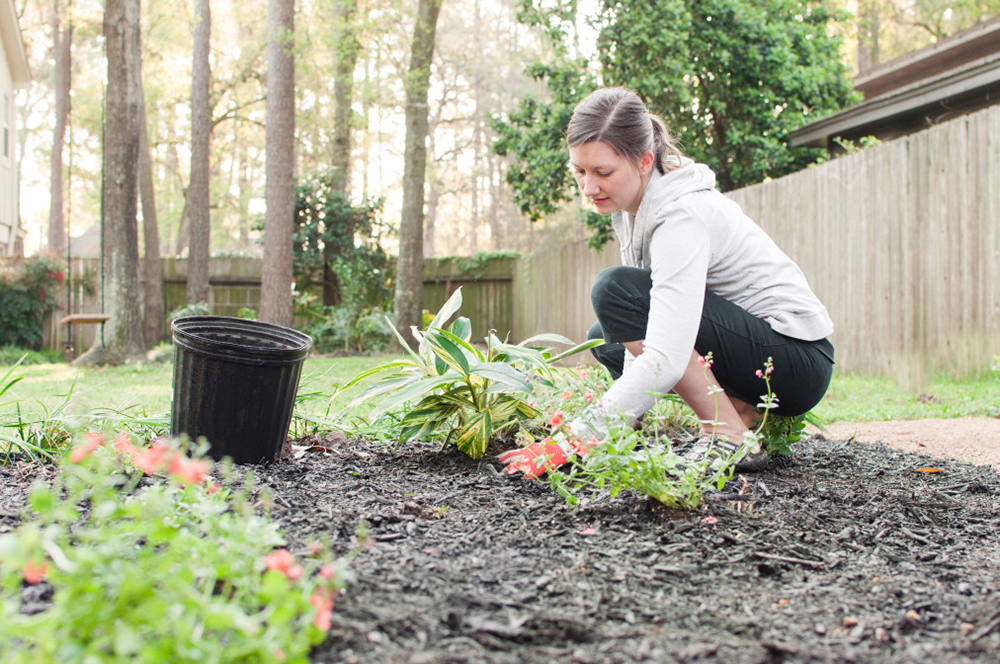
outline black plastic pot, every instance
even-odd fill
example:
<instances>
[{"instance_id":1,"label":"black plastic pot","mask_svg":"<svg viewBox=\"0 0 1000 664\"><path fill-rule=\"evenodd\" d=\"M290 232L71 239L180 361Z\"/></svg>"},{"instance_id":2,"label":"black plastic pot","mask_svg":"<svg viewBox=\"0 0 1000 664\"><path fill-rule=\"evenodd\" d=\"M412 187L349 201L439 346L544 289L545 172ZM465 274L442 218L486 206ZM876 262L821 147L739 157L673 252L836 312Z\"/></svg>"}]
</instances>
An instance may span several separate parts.
<instances>
[{"instance_id":1,"label":"black plastic pot","mask_svg":"<svg viewBox=\"0 0 1000 664\"><path fill-rule=\"evenodd\" d=\"M268 463L279 459L290 424L303 362L311 347L312 338L291 328L251 320L214 316L191 316L175 319L171 325L174 348L173 397L171 413L171 433L176 436L185 433L193 440L204 435L210 445L209 456L217 460L227 456L237 463Z\"/></svg>"}]
</instances>

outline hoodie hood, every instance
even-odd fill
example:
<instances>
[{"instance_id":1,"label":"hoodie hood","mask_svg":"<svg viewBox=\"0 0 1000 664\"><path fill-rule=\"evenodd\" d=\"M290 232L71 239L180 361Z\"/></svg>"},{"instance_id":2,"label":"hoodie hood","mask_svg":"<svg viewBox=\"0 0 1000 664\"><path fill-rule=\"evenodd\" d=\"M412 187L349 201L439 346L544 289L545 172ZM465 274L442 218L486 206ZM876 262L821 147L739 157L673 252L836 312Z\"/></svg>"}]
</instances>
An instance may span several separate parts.
<instances>
[{"instance_id":1,"label":"hoodie hood","mask_svg":"<svg viewBox=\"0 0 1000 664\"><path fill-rule=\"evenodd\" d=\"M622 264L627 266L648 268L648 256L644 256L649 236L655 226L653 219L657 210L693 193L709 191L715 191L716 179L714 172L706 165L693 162L690 158L683 157L681 161L681 168L662 174L657 170L653 170L634 219L626 211L616 211L612 216L613 228L620 241Z\"/></svg>"}]
</instances>

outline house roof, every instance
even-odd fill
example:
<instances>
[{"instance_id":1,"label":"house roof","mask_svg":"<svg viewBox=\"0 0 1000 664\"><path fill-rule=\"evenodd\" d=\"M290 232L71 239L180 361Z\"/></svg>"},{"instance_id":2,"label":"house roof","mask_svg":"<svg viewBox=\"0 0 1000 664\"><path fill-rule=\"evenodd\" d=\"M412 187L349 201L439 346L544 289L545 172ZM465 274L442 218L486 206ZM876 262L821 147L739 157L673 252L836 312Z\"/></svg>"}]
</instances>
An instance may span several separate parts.
<instances>
[{"instance_id":1,"label":"house roof","mask_svg":"<svg viewBox=\"0 0 1000 664\"><path fill-rule=\"evenodd\" d=\"M26 53L19 26L18 17L12 0L0 0L0 43L5 51L7 60L11 69L13 84L17 87L27 86L32 81Z\"/></svg>"},{"instance_id":2,"label":"house roof","mask_svg":"<svg viewBox=\"0 0 1000 664\"><path fill-rule=\"evenodd\" d=\"M853 139L871 135L883 138L890 138L921 129L959 114L971 112L1000 101L1000 18L995 18L920 50L889 62L857 78L855 88L866 96L863 102L803 126L788 135L791 146L825 147L833 137Z\"/></svg>"}]
</instances>

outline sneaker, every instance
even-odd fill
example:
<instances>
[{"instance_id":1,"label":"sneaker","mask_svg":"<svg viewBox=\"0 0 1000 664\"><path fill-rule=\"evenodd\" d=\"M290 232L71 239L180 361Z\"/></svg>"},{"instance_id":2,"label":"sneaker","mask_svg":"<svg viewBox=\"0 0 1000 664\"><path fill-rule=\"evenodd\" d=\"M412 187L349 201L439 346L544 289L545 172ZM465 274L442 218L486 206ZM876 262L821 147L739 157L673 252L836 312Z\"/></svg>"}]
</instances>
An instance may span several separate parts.
<instances>
[{"instance_id":1,"label":"sneaker","mask_svg":"<svg viewBox=\"0 0 1000 664\"><path fill-rule=\"evenodd\" d=\"M727 460L742 452L741 456L735 466L735 472L753 472L761 470L769 461L769 456L766 450L762 449L756 452L751 452L746 446L734 443L725 438L706 435L696 441L693 446L683 453L683 457L693 463L700 463L711 457L715 457Z\"/></svg>"}]
</instances>

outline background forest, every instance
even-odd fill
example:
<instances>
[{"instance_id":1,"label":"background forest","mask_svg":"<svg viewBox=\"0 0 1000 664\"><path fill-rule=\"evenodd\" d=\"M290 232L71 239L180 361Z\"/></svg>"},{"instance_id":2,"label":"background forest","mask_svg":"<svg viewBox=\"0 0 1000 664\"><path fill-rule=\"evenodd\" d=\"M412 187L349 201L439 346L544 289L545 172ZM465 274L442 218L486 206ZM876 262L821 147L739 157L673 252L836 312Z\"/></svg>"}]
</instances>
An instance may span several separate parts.
<instances>
[{"instance_id":1,"label":"background forest","mask_svg":"<svg viewBox=\"0 0 1000 664\"><path fill-rule=\"evenodd\" d=\"M582 233L574 214L555 214L556 207L526 205L523 216L504 180L509 161L490 150L498 136L492 118L508 116L524 98L551 99L544 81L532 76L529 67L538 63L557 68L556 97L571 105L578 90L565 88L567 79L579 86L598 81L630 85L647 95L690 152L698 153L697 89L665 86L690 80L706 56L719 50L711 35L697 35L683 15L688 4L704 13L752 12L761 30L755 35L729 35L757 46L789 27L768 14L782 5L819 16L820 28L836 38L815 54L824 71L810 85L825 85L827 113L849 99L835 67L842 62L848 75L926 45L998 12L997 0L876 0L789 3L716 0L702 2L614 3L446 0L441 2L430 82L424 255L468 255L481 250L529 251ZM384 219L397 226L402 206L404 88L417 3L394 0L299 0L295 9L296 177L311 178L334 166L337 64L346 49L356 49L350 115L350 200L384 199ZM61 234L48 224L53 199L62 207L73 236L99 223L104 85L103 3L93 0L24 0L17 6L35 80L31 89L19 95L23 224L29 229L28 253L51 245L61 251ZM265 70L266 4L211 0L210 181L211 253L260 255L260 230L264 208ZM190 1L152 0L142 3L142 74L161 254L184 255L190 242L186 198L190 181L192 57L195 9ZM64 195L51 197L53 130L59 128L56 87L70 85L66 130L61 147ZM730 188L782 173L750 164L730 179ZM70 44L69 77L57 81L57 37ZM777 170L801 167L817 155L786 155ZM767 65L733 59L731 67ZM609 39L626 45L612 54Z\"/></svg>"},{"instance_id":2,"label":"background forest","mask_svg":"<svg viewBox=\"0 0 1000 664\"><path fill-rule=\"evenodd\" d=\"M579 205L566 164L562 134L574 104L597 85L620 85L635 89L667 123L685 153L712 166L724 191L782 176L829 157L823 149L788 147L787 133L858 101L852 77L997 14L1000 0L624 0L416 0L277 0L248 4L225 0L105 0L23 0L18 8L36 84L19 96L23 225L29 230L27 250L65 256L67 239L103 228L103 249L111 258L101 286L109 292L117 359L141 356L143 318L147 345L160 325L140 310L160 311L155 286L161 256L187 256L187 303L208 302L208 255L263 256L262 320L292 324L292 283L322 288L321 305L339 305L344 298L394 310L395 325L404 331L421 321L422 258L492 251L534 252L570 239L588 238L595 247L609 239L607 221ZM137 248L147 290L138 292Z\"/></svg>"}]
</instances>

